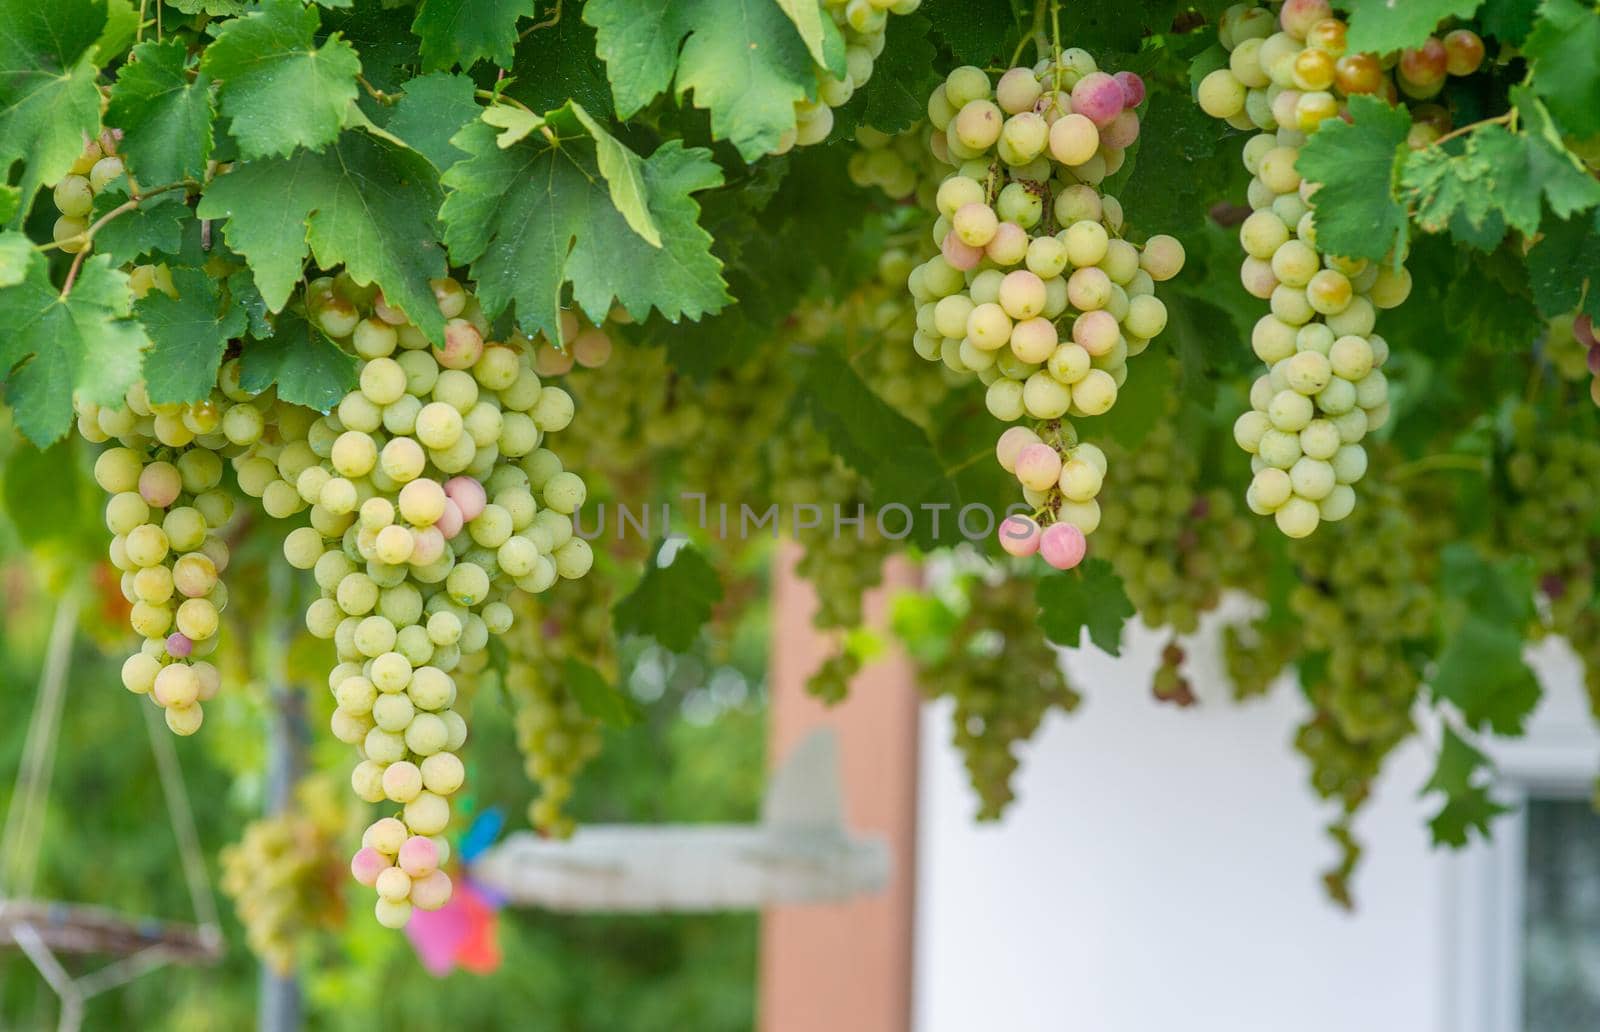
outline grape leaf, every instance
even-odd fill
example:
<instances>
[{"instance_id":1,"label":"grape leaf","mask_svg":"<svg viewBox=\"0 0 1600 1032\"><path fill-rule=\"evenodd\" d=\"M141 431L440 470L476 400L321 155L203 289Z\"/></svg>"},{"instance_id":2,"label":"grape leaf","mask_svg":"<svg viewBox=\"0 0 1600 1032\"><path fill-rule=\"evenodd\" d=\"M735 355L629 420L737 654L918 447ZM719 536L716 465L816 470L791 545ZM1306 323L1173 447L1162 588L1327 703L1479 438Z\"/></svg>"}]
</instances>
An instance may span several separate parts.
<instances>
[{"instance_id":1,"label":"grape leaf","mask_svg":"<svg viewBox=\"0 0 1600 1032\"><path fill-rule=\"evenodd\" d=\"M1145 31L1164 32L1168 30L1179 5L1172 0L1147 0L1132 7L1124 0L1075 0L1069 4L1060 5L1060 29L1063 45L1083 47L1100 56L1107 50L1128 53L1137 51Z\"/></svg>"},{"instance_id":2,"label":"grape leaf","mask_svg":"<svg viewBox=\"0 0 1600 1032\"><path fill-rule=\"evenodd\" d=\"M643 576L631 592L616 603L613 612L616 631L619 635L634 634L651 637L670 651L684 653L692 648L702 628L710 618L714 607L723 598L723 590L716 571L698 550L688 545L676 549L667 565L660 565L661 547L654 549Z\"/></svg>"},{"instance_id":3,"label":"grape leaf","mask_svg":"<svg viewBox=\"0 0 1600 1032\"><path fill-rule=\"evenodd\" d=\"M321 149L338 137L348 109L357 96L361 62L354 48L336 33L328 37L320 48L315 43L321 20L316 7L305 7L297 0L267 0L260 10L224 22L206 51L200 67L208 75L220 81L219 100L222 113L230 119L229 131L245 159L286 155L301 147Z\"/></svg>"},{"instance_id":4,"label":"grape leaf","mask_svg":"<svg viewBox=\"0 0 1600 1032\"><path fill-rule=\"evenodd\" d=\"M1136 613L1119 577L1109 562L1098 558L1088 558L1075 570L1041 576L1036 585L1036 597L1040 610L1039 623L1046 636L1055 644L1070 648L1080 647L1085 629L1092 643L1111 656L1119 656L1124 623Z\"/></svg>"},{"instance_id":5,"label":"grape leaf","mask_svg":"<svg viewBox=\"0 0 1600 1032\"><path fill-rule=\"evenodd\" d=\"M1382 53L1421 45L1446 18L1469 18L1481 4L1481 0L1355 0L1345 0L1343 6L1348 9L1348 46L1351 51L1366 51Z\"/></svg>"},{"instance_id":6,"label":"grape leaf","mask_svg":"<svg viewBox=\"0 0 1600 1032\"><path fill-rule=\"evenodd\" d=\"M1532 299L1525 265L1510 252L1502 249L1489 256L1467 255L1457 264L1457 270L1446 291L1443 314L1451 335L1447 340L1468 340L1489 350L1516 351L1526 349L1543 329L1543 322Z\"/></svg>"},{"instance_id":7,"label":"grape leaf","mask_svg":"<svg viewBox=\"0 0 1600 1032\"><path fill-rule=\"evenodd\" d=\"M1550 110L1570 133L1584 138L1600 132L1600 61L1595 60L1600 51L1600 12L1590 3L1582 3L1577 0L1545 0L1539 11L1539 19L1524 43L1524 52L1532 63L1532 88L1544 99Z\"/></svg>"},{"instance_id":8,"label":"grape leaf","mask_svg":"<svg viewBox=\"0 0 1600 1032\"><path fill-rule=\"evenodd\" d=\"M109 255L115 264L120 265L132 262L144 255L155 253L176 254L181 248L184 224L191 216L190 210L182 201L182 193L173 192L151 196L136 208L104 223L95 235L93 246L96 252ZM97 219L128 200L126 179L121 179L95 196L93 213Z\"/></svg>"},{"instance_id":9,"label":"grape leaf","mask_svg":"<svg viewBox=\"0 0 1600 1032\"><path fill-rule=\"evenodd\" d=\"M73 421L73 396L100 405L122 405L126 390L139 378L141 352L150 344L142 325L130 318L132 302L126 275L113 267L108 256L99 255L85 261L70 293L64 298L51 282L46 261L35 255L22 282L0 292L0 368L8 369L25 362L9 376L7 397L22 433L42 448L64 436Z\"/></svg>"},{"instance_id":10,"label":"grape leaf","mask_svg":"<svg viewBox=\"0 0 1600 1032\"><path fill-rule=\"evenodd\" d=\"M21 542L31 549L50 542L72 544L95 530L85 513L94 511L94 505L86 496L77 456L77 437L68 437L47 448L16 447L5 457L3 491L6 513Z\"/></svg>"},{"instance_id":11,"label":"grape leaf","mask_svg":"<svg viewBox=\"0 0 1600 1032\"><path fill-rule=\"evenodd\" d=\"M843 37L830 18L824 17L819 0L774 0L796 28L814 62L838 78L842 78L845 73Z\"/></svg>"},{"instance_id":12,"label":"grape leaf","mask_svg":"<svg viewBox=\"0 0 1600 1032\"><path fill-rule=\"evenodd\" d=\"M1155 232L1182 233L1199 225L1218 183L1227 183L1238 161L1238 144L1227 142L1234 138L1224 124L1206 115L1190 98L1170 91L1154 94L1141 118L1140 140L1128 178L1118 194L1133 225L1147 234Z\"/></svg>"},{"instance_id":13,"label":"grape leaf","mask_svg":"<svg viewBox=\"0 0 1600 1032\"><path fill-rule=\"evenodd\" d=\"M93 61L96 41L106 22L106 7L91 0L0 0L0 183L17 178L20 195L16 218L25 217L40 186L53 184L68 172L83 149L84 139L99 131L100 98ZM26 162L19 179L10 174L17 161Z\"/></svg>"},{"instance_id":14,"label":"grape leaf","mask_svg":"<svg viewBox=\"0 0 1600 1032\"><path fill-rule=\"evenodd\" d=\"M217 281L199 269L174 269L172 278L179 296L175 299L154 290L136 303L136 312L154 343L145 356L143 370L149 398L154 403L186 403L204 400L216 383L216 375L229 340L245 333L248 323L245 311L220 295Z\"/></svg>"},{"instance_id":15,"label":"grape leaf","mask_svg":"<svg viewBox=\"0 0 1600 1032\"><path fill-rule=\"evenodd\" d=\"M1486 0L1478 17L1482 32L1513 46L1521 46L1535 23L1540 0Z\"/></svg>"},{"instance_id":16,"label":"grape leaf","mask_svg":"<svg viewBox=\"0 0 1600 1032\"><path fill-rule=\"evenodd\" d=\"M276 384L278 398L327 413L356 385L356 358L342 350L297 315L286 313L278 318L272 338L247 342L240 356L240 384L246 390L259 393Z\"/></svg>"},{"instance_id":17,"label":"grape leaf","mask_svg":"<svg viewBox=\"0 0 1600 1032\"><path fill-rule=\"evenodd\" d=\"M411 29L420 40L425 71L447 69L458 64L465 70L481 60L489 60L507 69L511 66L518 37L517 22L519 18L534 15L533 0L421 0Z\"/></svg>"},{"instance_id":18,"label":"grape leaf","mask_svg":"<svg viewBox=\"0 0 1600 1032\"><path fill-rule=\"evenodd\" d=\"M816 94L813 67L803 39L773 0L592 0L583 7L584 20L596 29L596 51L606 65L618 116L626 121L675 82L678 96L693 92L693 105L710 111L713 135L732 142L747 162L769 153L795 124L794 103Z\"/></svg>"},{"instance_id":19,"label":"grape leaf","mask_svg":"<svg viewBox=\"0 0 1600 1032\"><path fill-rule=\"evenodd\" d=\"M958 62L982 67L1003 58L1002 49L1012 25L1012 20L1004 4L966 0L925 0L920 9L929 19L938 35L951 50Z\"/></svg>"},{"instance_id":20,"label":"grape leaf","mask_svg":"<svg viewBox=\"0 0 1600 1032\"><path fill-rule=\"evenodd\" d=\"M1429 821L1435 844L1447 844L1458 848L1467 844L1471 830L1487 837L1489 823L1496 815L1507 812L1507 808L1492 799L1479 774L1490 767L1487 757L1461 737L1449 724L1444 723L1440 752L1434 772L1421 791L1422 796L1436 791L1445 794L1445 804Z\"/></svg>"},{"instance_id":21,"label":"grape leaf","mask_svg":"<svg viewBox=\"0 0 1600 1032\"><path fill-rule=\"evenodd\" d=\"M494 319L515 303L518 322L526 332L557 336L562 284L571 282L574 300L596 321L602 320L615 298L638 320L654 308L671 321L716 311L730 300L721 277L721 263L710 253L711 238L697 223L699 208L691 194L721 184L721 172L703 148L686 148L677 139L663 144L641 164L648 212L661 231L663 247L653 247L632 229L603 184L593 140L583 134L562 138L559 148L538 132L503 150L496 145L494 128L480 121L461 131L451 142L473 156L449 169L443 180L451 190L440 212L452 261L471 266L485 313ZM555 117L577 129L576 122L558 111Z\"/></svg>"},{"instance_id":22,"label":"grape leaf","mask_svg":"<svg viewBox=\"0 0 1600 1032\"><path fill-rule=\"evenodd\" d=\"M584 713L608 726L623 727L638 723L643 716L637 703L607 682L605 678L590 665L569 657L563 665L564 684Z\"/></svg>"},{"instance_id":23,"label":"grape leaf","mask_svg":"<svg viewBox=\"0 0 1600 1032\"><path fill-rule=\"evenodd\" d=\"M1551 318L1577 309L1581 302L1592 319L1600 320L1600 210L1585 216L1564 221L1548 218L1544 221L1540 239L1526 256L1531 292L1541 314Z\"/></svg>"},{"instance_id":24,"label":"grape leaf","mask_svg":"<svg viewBox=\"0 0 1600 1032\"><path fill-rule=\"evenodd\" d=\"M97 64L107 65L124 52L136 36L141 16L131 0L106 0L106 21L94 45L95 60Z\"/></svg>"},{"instance_id":25,"label":"grape leaf","mask_svg":"<svg viewBox=\"0 0 1600 1032\"><path fill-rule=\"evenodd\" d=\"M378 89L391 92L399 90L405 81L413 77L420 62L419 42L409 29L414 13L411 5L400 7L387 0L357 0L351 9L329 11L322 22L325 31L337 33L355 47L360 56L362 77Z\"/></svg>"},{"instance_id":26,"label":"grape leaf","mask_svg":"<svg viewBox=\"0 0 1600 1032\"><path fill-rule=\"evenodd\" d=\"M883 524L898 533L904 514L882 511L891 504L904 506L912 512L910 540L924 549L962 541L957 520L961 499L925 432L873 393L840 356L825 349L808 363L796 397L835 453L871 485L874 504L883 515Z\"/></svg>"},{"instance_id":27,"label":"grape leaf","mask_svg":"<svg viewBox=\"0 0 1600 1032\"><path fill-rule=\"evenodd\" d=\"M478 117L480 109L474 97L475 85L467 76L436 72L408 81L385 129L422 154L440 171L467 155L450 144L449 139L465 125Z\"/></svg>"},{"instance_id":28,"label":"grape leaf","mask_svg":"<svg viewBox=\"0 0 1600 1032\"><path fill-rule=\"evenodd\" d=\"M1534 573L1526 558L1491 562L1473 545L1463 542L1454 542L1444 547L1440 554L1439 591L1446 601L1446 619L1458 619L1460 610L1473 613L1492 623L1513 627L1525 625L1534 615Z\"/></svg>"},{"instance_id":29,"label":"grape leaf","mask_svg":"<svg viewBox=\"0 0 1600 1032\"><path fill-rule=\"evenodd\" d=\"M400 307L435 344L443 341L443 322L428 281L446 274L445 257L437 242L436 212L441 198L436 172L421 154L359 129L344 133L321 154L303 150L287 158L271 158L245 162L209 184L196 212L201 219L228 219L222 230L228 246L247 259L263 298L274 312L282 309L300 278L308 250L323 269L343 265L359 283L377 282L392 305Z\"/></svg>"},{"instance_id":30,"label":"grape leaf","mask_svg":"<svg viewBox=\"0 0 1600 1032\"><path fill-rule=\"evenodd\" d=\"M164 0L180 11L190 15L203 13L214 18L235 16L241 14L250 7L249 0Z\"/></svg>"},{"instance_id":31,"label":"grape leaf","mask_svg":"<svg viewBox=\"0 0 1600 1032\"><path fill-rule=\"evenodd\" d=\"M32 241L23 233L11 230L0 231L0 290L23 282L37 256Z\"/></svg>"},{"instance_id":32,"label":"grape leaf","mask_svg":"<svg viewBox=\"0 0 1600 1032\"><path fill-rule=\"evenodd\" d=\"M111 91L106 123L126 131L120 148L143 183L162 184L188 177L199 177L212 150L215 109L210 77L201 72L191 81L186 73L187 47L181 38L161 43L143 43L134 48L131 60L124 64Z\"/></svg>"},{"instance_id":33,"label":"grape leaf","mask_svg":"<svg viewBox=\"0 0 1600 1032\"><path fill-rule=\"evenodd\" d=\"M0 224L8 223L17 213L20 207L21 193L18 187L0 183Z\"/></svg>"},{"instance_id":34,"label":"grape leaf","mask_svg":"<svg viewBox=\"0 0 1600 1032\"><path fill-rule=\"evenodd\" d=\"M859 88L848 106L852 113L859 112L858 121L889 134L903 132L925 117L927 97L940 81L935 69L936 50L927 37L932 24L918 14L889 18L884 47L874 62L873 74L866 84Z\"/></svg>"},{"instance_id":35,"label":"grape leaf","mask_svg":"<svg viewBox=\"0 0 1600 1032\"><path fill-rule=\"evenodd\" d=\"M1542 697L1537 679L1522 658L1523 639L1519 631L1474 614L1467 616L1439 654L1437 668L1432 680L1433 694L1454 703L1472 728L1488 727L1499 734L1521 735L1525 721Z\"/></svg>"},{"instance_id":36,"label":"grape leaf","mask_svg":"<svg viewBox=\"0 0 1600 1032\"><path fill-rule=\"evenodd\" d=\"M1319 248L1334 254L1378 260L1390 254L1403 256L1408 224L1406 209L1395 197L1400 170L1409 149L1405 144L1411 121L1405 107L1392 108L1382 101L1362 94L1349 98L1353 123L1329 120L1305 143L1296 165L1303 177L1322 184L1312 200Z\"/></svg>"},{"instance_id":37,"label":"grape leaf","mask_svg":"<svg viewBox=\"0 0 1600 1032\"><path fill-rule=\"evenodd\" d=\"M1104 415L1077 421L1077 425L1086 435L1085 439L1097 439L1106 436L1130 449L1137 448L1165 414L1175 387L1171 363L1158 351L1147 361L1137 361L1130 367L1128 379L1118 391L1116 404Z\"/></svg>"},{"instance_id":38,"label":"grape leaf","mask_svg":"<svg viewBox=\"0 0 1600 1032\"><path fill-rule=\"evenodd\" d=\"M518 47L509 79L505 81L504 94L524 103L533 110L542 112L555 110L570 100L580 103L598 118L609 119L614 115L613 95L604 64L596 59L596 35L594 29L579 17L566 15ZM540 6L541 20L548 21L553 15L554 3L550 15Z\"/></svg>"},{"instance_id":39,"label":"grape leaf","mask_svg":"<svg viewBox=\"0 0 1600 1032\"><path fill-rule=\"evenodd\" d=\"M598 168L608 187L611 203L623 217L631 229L653 247L659 248L662 244L660 232L649 209L649 200L643 174L643 164L637 155L619 142L578 103L572 102L571 111L595 143Z\"/></svg>"},{"instance_id":40,"label":"grape leaf","mask_svg":"<svg viewBox=\"0 0 1600 1032\"><path fill-rule=\"evenodd\" d=\"M226 282L229 293L235 303L245 312L248 319L248 332L251 337L262 339L272 336L276 329L268 317L269 311L248 269L239 269L228 276Z\"/></svg>"}]
</instances>

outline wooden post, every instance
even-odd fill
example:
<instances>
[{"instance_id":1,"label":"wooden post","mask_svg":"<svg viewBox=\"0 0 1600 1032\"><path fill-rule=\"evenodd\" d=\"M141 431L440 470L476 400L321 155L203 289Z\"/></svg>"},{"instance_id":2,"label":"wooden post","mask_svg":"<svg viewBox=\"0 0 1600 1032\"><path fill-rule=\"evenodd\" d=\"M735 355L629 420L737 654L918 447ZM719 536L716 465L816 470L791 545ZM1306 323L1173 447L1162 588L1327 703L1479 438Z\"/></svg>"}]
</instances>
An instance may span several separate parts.
<instances>
[{"instance_id":1,"label":"wooden post","mask_svg":"<svg viewBox=\"0 0 1600 1032\"><path fill-rule=\"evenodd\" d=\"M834 728L838 736L846 822L851 831L881 835L890 844L892 871L889 886L881 895L841 904L771 907L763 913L759 972L760 1026L765 1032L906 1032L910 1026L914 886L918 702L911 663L897 648L866 667L853 683L849 700L830 709L805 693L805 681L837 645L810 624L817 602L812 586L793 571L800 550L791 542L782 544L774 565L769 766L777 766L805 733L820 724ZM918 585L917 570L897 559L886 568L884 587L868 595L866 611L870 625L884 627L887 602L895 591Z\"/></svg>"}]
</instances>

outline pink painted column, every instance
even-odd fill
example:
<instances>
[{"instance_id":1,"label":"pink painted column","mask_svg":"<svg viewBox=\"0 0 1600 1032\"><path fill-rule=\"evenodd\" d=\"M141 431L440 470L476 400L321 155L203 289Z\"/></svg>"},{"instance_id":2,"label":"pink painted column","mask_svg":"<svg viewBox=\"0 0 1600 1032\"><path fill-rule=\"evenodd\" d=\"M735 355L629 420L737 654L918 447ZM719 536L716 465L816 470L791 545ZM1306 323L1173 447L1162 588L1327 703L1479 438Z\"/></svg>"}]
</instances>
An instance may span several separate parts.
<instances>
[{"instance_id":1,"label":"pink painted column","mask_svg":"<svg viewBox=\"0 0 1600 1032\"><path fill-rule=\"evenodd\" d=\"M760 1028L765 1032L907 1032L910 1026L914 886L918 703L912 666L900 649L891 649L859 673L847 701L829 708L805 694L805 681L835 645L810 624L817 600L810 584L793 572L799 549L787 541L779 550L774 569L769 758L778 763L809 730L822 724L837 730L847 826L854 832L883 836L893 856L890 881L884 893L838 904L772 907L763 912L759 970ZM914 566L897 560L887 566L884 587L867 596L866 617L874 627L885 627L888 597L919 582Z\"/></svg>"}]
</instances>

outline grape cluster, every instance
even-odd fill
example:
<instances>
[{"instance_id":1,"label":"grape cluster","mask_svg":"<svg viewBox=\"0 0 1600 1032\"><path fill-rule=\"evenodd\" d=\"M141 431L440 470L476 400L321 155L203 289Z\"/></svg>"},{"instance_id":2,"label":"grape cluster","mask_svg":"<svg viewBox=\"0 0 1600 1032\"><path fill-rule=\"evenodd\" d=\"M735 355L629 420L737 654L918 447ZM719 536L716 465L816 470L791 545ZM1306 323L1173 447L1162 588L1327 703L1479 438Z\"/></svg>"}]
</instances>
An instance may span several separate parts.
<instances>
[{"instance_id":1,"label":"grape cluster","mask_svg":"<svg viewBox=\"0 0 1600 1032\"><path fill-rule=\"evenodd\" d=\"M292 973L314 933L336 928L343 915L340 839L346 828L346 811L335 796L336 788L329 779L315 775L296 786L294 807L249 823L239 841L221 850L221 889L230 897L245 928L248 947L270 968L281 976Z\"/></svg>"},{"instance_id":2,"label":"grape cluster","mask_svg":"<svg viewBox=\"0 0 1600 1032\"><path fill-rule=\"evenodd\" d=\"M85 235L93 218L95 197L127 172L123 160L116 152L123 134L121 130L107 129L94 139L86 141L84 149L67 173L53 189L52 199L60 215L52 226L52 237L62 252L76 254L91 246Z\"/></svg>"},{"instance_id":3,"label":"grape cluster","mask_svg":"<svg viewBox=\"0 0 1600 1032\"><path fill-rule=\"evenodd\" d=\"M1243 624L1231 624L1223 629L1224 661L1236 699L1243 700L1264 695L1289 663L1301 653L1298 634L1293 624L1273 625L1262 619Z\"/></svg>"},{"instance_id":4,"label":"grape cluster","mask_svg":"<svg viewBox=\"0 0 1600 1032\"><path fill-rule=\"evenodd\" d=\"M221 681L216 667L202 659L215 651L221 615L228 603L228 590L219 578L231 558L228 545L218 532L232 517L235 498L223 480L222 452L230 445L219 426L231 403L218 392L206 401L189 405L150 404L143 382L130 388L121 407L77 403L79 432L92 443L117 441L95 459L94 478L109 495L105 520L111 533L110 560L121 573L120 590L131 606L130 625L145 640L139 651L128 657L122 668L123 685L163 706L167 725L177 734L192 735L203 723L202 703L214 697Z\"/></svg>"},{"instance_id":5,"label":"grape cluster","mask_svg":"<svg viewBox=\"0 0 1600 1032\"><path fill-rule=\"evenodd\" d=\"M1345 23L1333 17L1327 0L1288 0L1276 20L1264 8L1230 8L1218 34L1230 54L1229 66L1210 72L1198 86L1198 102L1207 113L1237 127L1263 130L1244 144L1243 163L1252 176L1247 196L1252 210L1239 229L1246 256L1240 274L1247 292L1271 305L1252 330L1252 349L1268 368L1250 390L1251 410L1238 417L1234 439L1252 458L1253 477L1245 498L1257 515L1272 515L1281 532L1296 539L1312 534L1321 522L1343 520L1355 506L1354 484L1365 475L1368 459L1361 440L1388 420L1387 342L1374 332L1377 310L1398 307L1411 291L1411 279L1395 255L1378 262L1324 254L1317 245L1313 207L1316 184L1302 178L1296 167L1300 146L1325 120L1341 116L1339 96L1382 91L1365 71L1383 75L1374 57L1345 53Z\"/></svg>"},{"instance_id":6,"label":"grape cluster","mask_svg":"<svg viewBox=\"0 0 1600 1032\"><path fill-rule=\"evenodd\" d=\"M1126 477L1105 505L1103 527L1096 540L1100 555L1113 565L1144 622L1152 628L1169 626L1181 636L1196 632L1201 614L1215 608L1228 588L1257 590L1260 564L1254 553L1255 529L1224 490L1201 488L1197 452L1182 446L1178 421L1170 415L1151 430L1136 450L1109 445L1109 458Z\"/></svg>"},{"instance_id":7,"label":"grape cluster","mask_svg":"<svg viewBox=\"0 0 1600 1032\"><path fill-rule=\"evenodd\" d=\"M1062 474L1074 457L1061 453L1078 442L1063 418L1108 412L1127 376L1127 359L1143 352L1167 324L1167 312L1153 285L1179 273L1184 259L1183 247L1172 237L1154 236L1142 249L1122 237L1125 216L1116 198L1101 194L1096 186L1123 164L1126 148L1137 140L1145 85L1134 73L1107 74L1081 49L1068 49L1032 67L1011 68L993 84L982 69L966 66L954 70L929 98L930 148L937 160L955 167L936 190L932 238L939 251L907 276L918 309L914 349L925 359L940 360L957 372L974 372L987 386L986 405L993 416L1009 423L1026 418L1045 424L1032 441L1014 432L1000 448L1003 466L1016 454L1030 499L1057 491L1044 474ZM1042 550L1052 565L1073 565L1081 557L1082 537L1098 525L1098 505L1082 480L1060 490L1068 504L1012 519L1002 531L1002 544L1019 555ZM1052 525L1074 526L1076 534L1063 530L1046 537Z\"/></svg>"},{"instance_id":8,"label":"grape cluster","mask_svg":"<svg viewBox=\"0 0 1600 1032\"><path fill-rule=\"evenodd\" d=\"M1185 708L1195 705L1199 701L1193 689L1193 684L1183 672L1183 665L1186 655L1180 644L1174 639L1168 642L1162 650L1159 663L1152 680L1152 694L1158 701Z\"/></svg>"},{"instance_id":9,"label":"grape cluster","mask_svg":"<svg viewBox=\"0 0 1600 1032\"><path fill-rule=\"evenodd\" d=\"M504 684L513 709L516 739L528 775L541 792L529 807L530 824L546 835L564 839L572 833L575 823L564 811L578 773L599 753L602 742L599 722L584 711L568 688L565 662L571 658L590 664L615 654L612 628L610 592L600 578L588 578L563 590L537 599L525 595L516 601L517 623L503 639L510 657Z\"/></svg>"},{"instance_id":10,"label":"grape cluster","mask_svg":"<svg viewBox=\"0 0 1600 1032\"><path fill-rule=\"evenodd\" d=\"M948 648L935 660L918 662L919 685L929 699L952 699L952 741L960 752L979 801L978 819L997 820L1014 797L1011 781L1019 765L1015 747L1034 735L1045 715L1053 710L1072 712L1082 699L1068 682L1055 652L1039 629L1033 581L1023 577L993 581L970 579L964 583L966 611L948 639Z\"/></svg>"},{"instance_id":11,"label":"grape cluster","mask_svg":"<svg viewBox=\"0 0 1600 1032\"><path fill-rule=\"evenodd\" d=\"M1209 72L1198 85L1197 98L1203 109L1240 130L1281 128L1311 133L1326 119L1346 114L1345 102L1351 95L1376 95L1393 103L1413 102L1414 127L1410 142L1413 147L1425 147L1451 128L1451 114L1441 105L1426 103L1439 95L1448 77L1472 75L1485 61L1485 42L1473 31L1459 28L1440 38L1431 36L1420 46L1385 55L1346 51L1347 23L1335 17L1329 0L1285 0L1276 18L1269 9L1253 4L1237 4L1225 10L1218 23L1218 40L1230 56L1226 66Z\"/></svg>"},{"instance_id":12,"label":"grape cluster","mask_svg":"<svg viewBox=\"0 0 1600 1032\"><path fill-rule=\"evenodd\" d=\"M923 121L902 132L892 135L862 124L854 132L859 149L851 155L846 169L852 181L861 188L879 188L890 200L903 201L914 198L924 207L933 208L938 182L933 166L926 160L932 130Z\"/></svg>"},{"instance_id":13,"label":"grape cluster","mask_svg":"<svg viewBox=\"0 0 1600 1032\"><path fill-rule=\"evenodd\" d=\"M793 419L771 443L769 460L775 499L782 515L791 524L786 528L803 549L795 570L813 584L818 603L812 624L821 629L840 630L858 627L863 621L863 594L882 582L883 566L895 545L880 532L866 481L839 458L808 418ZM844 699L850 678L859 670L859 659L846 651L825 664L808 683L808 690L825 701L836 702ZM816 514L815 526L801 526L801 519Z\"/></svg>"},{"instance_id":14,"label":"grape cluster","mask_svg":"<svg viewBox=\"0 0 1600 1032\"><path fill-rule=\"evenodd\" d=\"M871 77L876 60L883 50L889 14L904 15L914 13L921 5L922 0L824 0L822 10L833 22L845 45L845 74L839 78L820 65L813 66L816 83L816 97L795 102L796 128L785 132L771 154L785 154L796 145L805 146L822 143L832 131L835 122L833 110L846 104Z\"/></svg>"},{"instance_id":15,"label":"grape cluster","mask_svg":"<svg viewBox=\"0 0 1600 1032\"><path fill-rule=\"evenodd\" d=\"M526 348L485 341L489 329L475 300L451 278L432 283L439 312L446 318L444 347L436 350L409 319L374 289L343 276L314 279L305 286L303 307L317 328L359 355L358 384L328 415L277 421L277 441L258 439L233 459L240 486L276 518L309 509L309 523L288 533L283 550L291 566L312 572L321 594L305 612L311 634L334 642L338 662L328 680L335 699L332 734L359 750L351 785L362 800L402 808L369 826L351 866L356 879L377 889L376 915L386 927L403 927L415 906L433 910L448 901L452 884L440 867L448 852L449 798L466 776L457 752L468 737L452 673L515 622L509 595L544 592L560 578L581 578L593 563L589 544L574 535L572 515L585 499L585 486L545 445L546 436L569 425L575 406L564 390L542 384Z\"/></svg>"},{"instance_id":16,"label":"grape cluster","mask_svg":"<svg viewBox=\"0 0 1600 1032\"><path fill-rule=\"evenodd\" d=\"M1549 604L1550 627L1576 643L1572 629L1594 600L1596 572L1600 562L1600 442L1589 433L1572 427L1540 427L1531 408L1515 412L1511 450L1505 462L1505 474L1516 497L1504 521L1505 545L1511 554L1531 559L1540 577L1539 589Z\"/></svg>"}]
</instances>

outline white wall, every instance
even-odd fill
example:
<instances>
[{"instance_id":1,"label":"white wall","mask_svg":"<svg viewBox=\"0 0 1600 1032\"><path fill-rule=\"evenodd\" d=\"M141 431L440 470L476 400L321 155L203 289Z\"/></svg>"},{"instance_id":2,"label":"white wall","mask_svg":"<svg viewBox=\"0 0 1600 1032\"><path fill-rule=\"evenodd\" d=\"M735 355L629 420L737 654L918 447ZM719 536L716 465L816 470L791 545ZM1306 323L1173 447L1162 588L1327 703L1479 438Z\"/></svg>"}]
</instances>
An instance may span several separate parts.
<instances>
[{"instance_id":1,"label":"white wall","mask_svg":"<svg viewBox=\"0 0 1600 1032\"><path fill-rule=\"evenodd\" d=\"M1228 700L1214 633L1189 644L1190 666L1202 702L1186 712L1151 700L1148 683L1165 636L1130 627L1121 660L1088 649L1070 653L1066 665L1087 701L1074 716L1050 719L1024 757L1017 802L1001 825L973 823L973 796L949 739L947 706L926 710L921 767L915 1027L921 1032L1206 1032L1391 1030L1453 1032L1455 943L1443 915L1456 907L1454 859L1429 851L1425 819L1432 802L1416 798L1430 771L1430 751L1414 741L1394 756L1357 828L1368 849L1354 884L1359 911L1348 915L1324 899L1318 875L1336 854L1320 830L1328 814L1306 787L1305 765L1290 740L1306 708L1295 686L1284 682L1266 699L1240 705ZM1541 720L1582 721L1590 758L1595 755L1573 663L1558 658L1545 680L1556 682Z\"/></svg>"}]
</instances>

